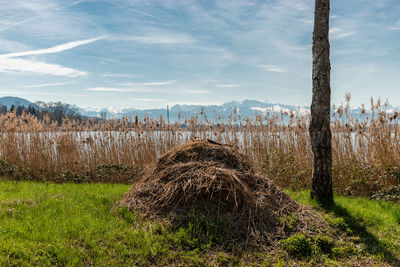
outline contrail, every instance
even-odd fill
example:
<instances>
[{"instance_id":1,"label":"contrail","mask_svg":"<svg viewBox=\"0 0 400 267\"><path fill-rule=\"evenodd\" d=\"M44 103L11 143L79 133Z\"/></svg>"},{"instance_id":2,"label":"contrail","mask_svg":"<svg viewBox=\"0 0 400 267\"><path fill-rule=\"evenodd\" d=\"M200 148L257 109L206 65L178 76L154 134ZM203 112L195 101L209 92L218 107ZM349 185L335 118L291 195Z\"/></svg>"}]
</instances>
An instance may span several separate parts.
<instances>
[{"instance_id":1,"label":"contrail","mask_svg":"<svg viewBox=\"0 0 400 267\"><path fill-rule=\"evenodd\" d=\"M1 29L0 28L0 32L6 30L15 26L17 26L21 25L25 23L41 17L45 15L51 14L53 12L62 10L69 7L73 6L87 0L79 0L61 7L57 8L54 10L45 12L36 16L26 19L13 23L10 25Z\"/></svg>"},{"instance_id":2,"label":"contrail","mask_svg":"<svg viewBox=\"0 0 400 267\"><path fill-rule=\"evenodd\" d=\"M115 5L124 9L127 9L135 13L145 16L153 18L159 20L161 20L161 18L155 16L139 10L129 7L126 6L116 2L109 0L104 0L104 1L109 3Z\"/></svg>"},{"instance_id":3,"label":"contrail","mask_svg":"<svg viewBox=\"0 0 400 267\"><path fill-rule=\"evenodd\" d=\"M0 58L11 58L27 56L33 55L37 55L48 54L57 53L75 48L76 47L87 44L106 38L106 36L100 36L100 37L89 39L70 42L59 45L49 48L33 50L4 54L0 54Z\"/></svg>"}]
</instances>

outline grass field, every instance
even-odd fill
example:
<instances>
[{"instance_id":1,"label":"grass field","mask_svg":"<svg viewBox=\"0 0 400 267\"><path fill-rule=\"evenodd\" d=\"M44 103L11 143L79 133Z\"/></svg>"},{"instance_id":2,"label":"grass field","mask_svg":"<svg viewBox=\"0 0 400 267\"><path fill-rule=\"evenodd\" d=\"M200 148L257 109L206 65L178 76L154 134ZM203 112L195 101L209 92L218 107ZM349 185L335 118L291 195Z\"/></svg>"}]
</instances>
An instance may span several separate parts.
<instances>
[{"instance_id":1,"label":"grass field","mask_svg":"<svg viewBox=\"0 0 400 267\"><path fill-rule=\"evenodd\" d=\"M335 197L336 204L328 210L315 207L333 226L347 233L352 242L345 246L334 247L329 255L314 250L310 255L302 257L292 257L284 250L266 253L256 249L240 250L228 250L220 248L213 238L200 241L197 237L195 227L183 228L173 230L158 223L143 222L126 210L117 210L114 216L110 211L115 203L130 187L126 185L112 184L61 184L26 182L1 181L0 186L0 266L29 266L33 265L48 266L82 266L93 265L97 266L134 265L247 265L282 266L299 264L310 265L319 264L332 266L341 265L368 265L399 264L400 254L400 208L398 204L374 201L364 198ZM297 200L304 204L314 205L307 191L289 193Z\"/></svg>"}]
</instances>

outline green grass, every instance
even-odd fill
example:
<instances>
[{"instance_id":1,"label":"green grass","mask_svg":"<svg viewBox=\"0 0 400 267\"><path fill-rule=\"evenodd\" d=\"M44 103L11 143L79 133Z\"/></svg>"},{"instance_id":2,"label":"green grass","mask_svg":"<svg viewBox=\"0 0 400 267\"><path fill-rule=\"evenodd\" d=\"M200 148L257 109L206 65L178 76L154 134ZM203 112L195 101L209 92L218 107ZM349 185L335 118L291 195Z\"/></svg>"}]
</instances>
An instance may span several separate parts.
<instances>
[{"instance_id":1,"label":"green grass","mask_svg":"<svg viewBox=\"0 0 400 267\"><path fill-rule=\"evenodd\" d=\"M72 266L93 265L97 266L138 265L165 265L169 264L192 265L240 265L263 264L268 266L273 263L277 266L285 266L290 262L303 263L311 266L317 259L293 259L283 252L273 254L269 254L258 251L240 251L220 249L217 244L223 235L202 235L199 231L213 228L213 222L206 218L200 218L185 228L173 229L160 224L141 221L127 210L119 209L114 217L110 211L115 203L128 190L130 186L114 184L61 184L25 182L0 181L0 266L30 266L34 265L45 266ZM320 210L331 224L348 232L349 236L356 238L365 249L354 256L342 258L334 256L347 251L345 247L335 248L336 254L330 258L326 257L321 260L332 265L354 260L358 257L366 255L379 262L389 261L394 265L399 258L400 244L400 207L394 203L373 201L363 198L336 197L336 205L326 211ZM292 197L305 204L314 205L308 196L308 192L291 192Z\"/></svg>"},{"instance_id":2,"label":"green grass","mask_svg":"<svg viewBox=\"0 0 400 267\"><path fill-rule=\"evenodd\" d=\"M299 192L288 192L294 199L304 204L323 210L325 219L333 226L347 232L349 236L356 238L357 241L363 245L365 252L375 256L382 261L386 261L400 265L400 205L389 201L376 201L363 197L355 197L335 196L335 204L330 207L320 208L314 201L310 199L308 190Z\"/></svg>"}]
</instances>

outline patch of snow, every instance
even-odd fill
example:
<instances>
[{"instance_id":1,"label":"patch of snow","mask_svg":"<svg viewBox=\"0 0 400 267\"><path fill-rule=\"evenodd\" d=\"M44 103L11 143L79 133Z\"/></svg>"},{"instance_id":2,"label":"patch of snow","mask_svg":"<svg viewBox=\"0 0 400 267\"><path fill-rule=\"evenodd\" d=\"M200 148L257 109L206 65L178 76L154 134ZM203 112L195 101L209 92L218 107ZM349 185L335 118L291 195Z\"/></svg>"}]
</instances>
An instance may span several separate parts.
<instances>
[{"instance_id":1,"label":"patch of snow","mask_svg":"<svg viewBox=\"0 0 400 267\"><path fill-rule=\"evenodd\" d=\"M256 111L265 112L267 111L267 108L255 107L251 107L251 109Z\"/></svg>"},{"instance_id":2,"label":"patch of snow","mask_svg":"<svg viewBox=\"0 0 400 267\"><path fill-rule=\"evenodd\" d=\"M282 106L278 105L274 105L273 107L267 108L267 110L275 112L285 112L289 113L290 111L290 109L284 108Z\"/></svg>"},{"instance_id":3,"label":"patch of snow","mask_svg":"<svg viewBox=\"0 0 400 267\"><path fill-rule=\"evenodd\" d=\"M302 115L306 115L310 114L310 110L308 108L304 108L300 107L296 110L297 113Z\"/></svg>"}]
</instances>

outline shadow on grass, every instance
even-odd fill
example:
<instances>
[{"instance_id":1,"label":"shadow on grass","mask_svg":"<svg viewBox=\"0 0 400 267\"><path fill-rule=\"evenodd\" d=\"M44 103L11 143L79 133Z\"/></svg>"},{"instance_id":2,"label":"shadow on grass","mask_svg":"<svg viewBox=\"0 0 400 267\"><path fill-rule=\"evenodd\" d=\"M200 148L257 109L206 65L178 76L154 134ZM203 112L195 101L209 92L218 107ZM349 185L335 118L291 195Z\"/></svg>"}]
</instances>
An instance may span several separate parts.
<instances>
[{"instance_id":1,"label":"shadow on grass","mask_svg":"<svg viewBox=\"0 0 400 267\"><path fill-rule=\"evenodd\" d=\"M395 266L400 266L400 261L391 251L387 249L386 245L371 233L368 230L363 221L358 218L353 217L348 211L347 209L343 207L336 203L331 204L321 205L321 206L325 211L334 213L337 216L343 218L345 222L349 227L352 231L354 236L358 236L360 239L360 241L365 245L367 253L378 256L382 256L383 260Z\"/></svg>"}]
</instances>

